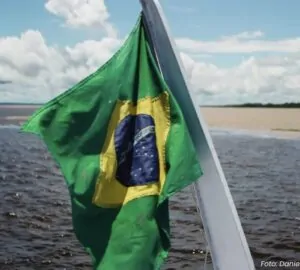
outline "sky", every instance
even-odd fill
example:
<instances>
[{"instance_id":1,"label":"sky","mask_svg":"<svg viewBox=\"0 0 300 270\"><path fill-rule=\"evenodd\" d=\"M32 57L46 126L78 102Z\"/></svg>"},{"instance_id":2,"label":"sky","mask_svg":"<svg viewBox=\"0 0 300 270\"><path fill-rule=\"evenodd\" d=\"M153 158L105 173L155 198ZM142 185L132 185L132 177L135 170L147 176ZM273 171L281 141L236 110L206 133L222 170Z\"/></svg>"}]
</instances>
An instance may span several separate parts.
<instances>
[{"instance_id":1,"label":"sky","mask_svg":"<svg viewBox=\"0 0 300 270\"><path fill-rule=\"evenodd\" d=\"M225 1L213 0L160 0L185 68L191 86L200 105L216 105L252 102L270 102L274 103L291 102L300 102L300 0L229 0ZM138 0L1 0L0 19L0 102L46 102L75 84L105 63L122 44L136 22L141 8Z\"/></svg>"}]
</instances>

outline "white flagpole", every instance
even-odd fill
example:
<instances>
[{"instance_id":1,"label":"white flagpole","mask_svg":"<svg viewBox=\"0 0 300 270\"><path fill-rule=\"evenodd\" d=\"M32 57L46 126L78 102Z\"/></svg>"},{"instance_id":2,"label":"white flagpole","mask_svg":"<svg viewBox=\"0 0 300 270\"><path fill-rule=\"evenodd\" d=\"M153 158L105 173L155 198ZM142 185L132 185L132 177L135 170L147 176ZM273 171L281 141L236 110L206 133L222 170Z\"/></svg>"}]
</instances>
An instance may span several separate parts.
<instances>
[{"instance_id":1,"label":"white flagpole","mask_svg":"<svg viewBox=\"0 0 300 270\"><path fill-rule=\"evenodd\" d=\"M163 76L180 106L184 115L192 138L198 153L201 166L202 166L204 174L194 186L197 202L197 206L200 212L207 239L211 252L213 263L214 270L254 270L255 268L247 242L228 186L210 135L207 127L200 113L200 108L196 97L192 91L185 74L181 60L176 50L175 44L170 34L167 23L158 0L140 0L147 29Z\"/></svg>"}]
</instances>

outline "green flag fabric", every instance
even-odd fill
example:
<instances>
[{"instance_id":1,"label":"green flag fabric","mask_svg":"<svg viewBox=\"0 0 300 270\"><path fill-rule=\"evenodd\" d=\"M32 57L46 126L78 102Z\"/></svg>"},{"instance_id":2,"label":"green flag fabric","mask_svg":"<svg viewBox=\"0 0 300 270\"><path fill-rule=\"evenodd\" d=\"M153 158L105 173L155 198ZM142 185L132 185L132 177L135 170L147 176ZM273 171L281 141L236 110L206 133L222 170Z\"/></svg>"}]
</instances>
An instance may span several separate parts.
<instances>
[{"instance_id":1,"label":"green flag fabric","mask_svg":"<svg viewBox=\"0 0 300 270\"><path fill-rule=\"evenodd\" d=\"M146 36L142 17L140 17L135 27L120 50L116 52L110 60L94 73L52 100L36 111L22 127L23 131L39 135L60 167L66 181L71 200L73 228L78 239L92 257L94 269L101 270L125 269L130 270L151 270L160 268L167 256L170 245L170 236L168 202L169 197L198 179L203 174L182 113L179 106L166 85L156 65Z\"/></svg>"}]
</instances>

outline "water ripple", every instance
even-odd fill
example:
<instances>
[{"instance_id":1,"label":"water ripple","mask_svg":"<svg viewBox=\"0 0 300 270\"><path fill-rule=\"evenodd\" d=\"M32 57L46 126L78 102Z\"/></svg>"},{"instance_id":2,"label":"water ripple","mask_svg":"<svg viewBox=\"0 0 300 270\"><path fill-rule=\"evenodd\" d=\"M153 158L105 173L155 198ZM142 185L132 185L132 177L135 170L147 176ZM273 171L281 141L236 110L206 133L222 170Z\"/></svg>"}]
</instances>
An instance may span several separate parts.
<instances>
[{"instance_id":1,"label":"water ripple","mask_svg":"<svg viewBox=\"0 0 300 270\"><path fill-rule=\"evenodd\" d=\"M0 270L18 270L41 269L48 270L91 269L90 259L83 250L73 234L69 197L63 180L59 171L42 143L33 136L20 134L16 128L1 128L0 133L0 182L1 186L0 241ZM271 138L258 138L251 136L238 135L232 136L228 133L215 133L214 141L240 216L243 227L258 269L262 269L260 265L260 260L300 260L300 216L299 212L300 206L300 141ZM171 199L172 250L165 269L199 269L199 265L204 263L206 246L202 224L197 214L193 198L190 193L189 187Z\"/></svg>"}]
</instances>

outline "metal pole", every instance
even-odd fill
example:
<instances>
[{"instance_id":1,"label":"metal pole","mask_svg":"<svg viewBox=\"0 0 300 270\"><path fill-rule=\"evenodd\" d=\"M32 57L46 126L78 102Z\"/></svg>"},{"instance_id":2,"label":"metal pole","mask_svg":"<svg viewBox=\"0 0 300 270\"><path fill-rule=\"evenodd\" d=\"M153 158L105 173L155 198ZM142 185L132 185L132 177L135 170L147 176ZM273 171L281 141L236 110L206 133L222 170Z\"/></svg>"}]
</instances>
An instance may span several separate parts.
<instances>
[{"instance_id":1,"label":"metal pole","mask_svg":"<svg viewBox=\"0 0 300 270\"><path fill-rule=\"evenodd\" d=\"M197 206L200 211L203 224L211 252L213 263L214 270L251 270L255 269L253 261L237 212L229 189L210 135L207 127L200 113L200 107L195 96L191 90L182 65L181 60L176 51L175 44L171 36L161 7L158 0L140 0L147 29L151 38L160 68L164 78L180 106L185 117L189 131L198 153L200 162L204 172L204 174L194 186L197 202Z\"/></svg>"}]
</instances>

